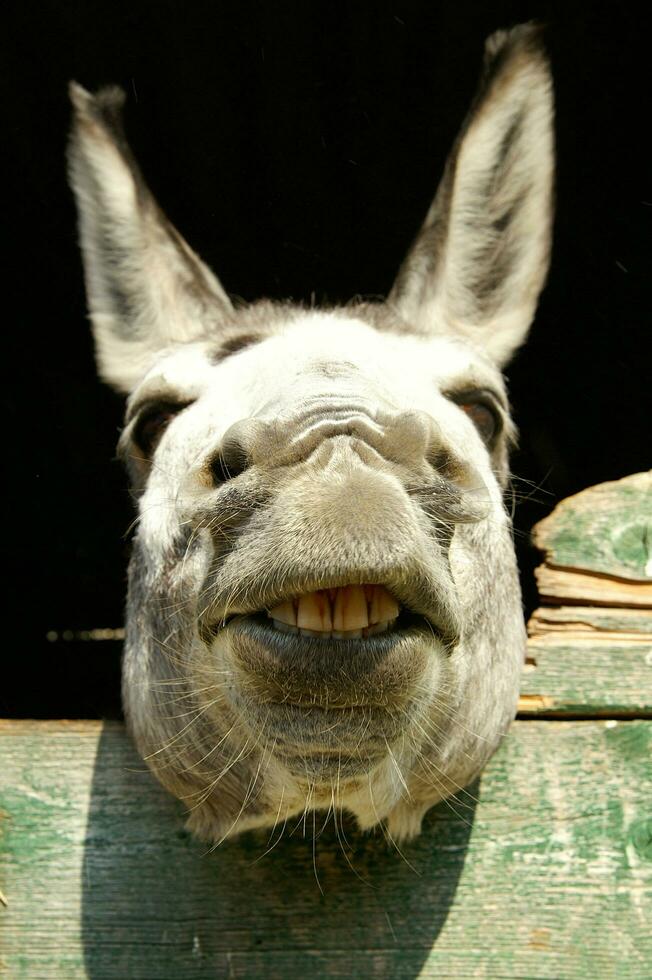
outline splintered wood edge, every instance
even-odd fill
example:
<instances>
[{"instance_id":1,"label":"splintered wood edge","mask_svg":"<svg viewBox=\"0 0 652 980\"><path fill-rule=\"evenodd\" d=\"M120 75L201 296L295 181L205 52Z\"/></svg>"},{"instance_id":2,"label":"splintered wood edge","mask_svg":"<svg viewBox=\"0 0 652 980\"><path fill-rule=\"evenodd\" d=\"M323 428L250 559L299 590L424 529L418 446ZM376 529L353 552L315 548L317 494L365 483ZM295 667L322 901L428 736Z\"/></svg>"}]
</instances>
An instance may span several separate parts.
<instances>
[{"instance_id":1,"label":"splintered wood edge","mask_svg":"<svg viewBox=\"0 0 652 980\"><path fill-rule=\"evenodd\" d=\"M124 730L124 723L117 721L89 720L85 719L45 719L9 719L0 717L0 737L23 736L30 732L40 735L63 736L68 737L72 734L88 737L97 738L101 732L119 732Z\"/></svg>"},{"instance_id":2,"label":"splintered wood edge","mask_svg":"<svg viewBox=\"0 0 652 980\"><path fill-rule=\"evenodd\" d=\"M645 609L652 609L652 582L617 579L589 572L568 570L544 564L535 569L535 577L540 598L558 604L572 603Z\"/></svg>"},{"instance_id":3,"label":"splintered wood edge","mask_svg":"<svg viewBox=\"0 0 652 980\"><path fill-rule=\"evenodd\" d=\"M530 640L547 643L568 642L590 643L609 642L628 642L652 645L652 610L595 606L591 605L582 606L578 604L541 607L534 611L528 622L528 636Z\"/></svg>"},{"instance_id":4,"label":"splintered wood edge","mask_svg":"<svg viewBox=\"0 0 652 980\"><path fill-rule=\"evenodd\" d=\"M554 710L558 707L556 699L550 696L535 694L523 694L519 696L517 707L517 713L536 716L542 713L546 713Z\"/></svg>"}]
</instances>

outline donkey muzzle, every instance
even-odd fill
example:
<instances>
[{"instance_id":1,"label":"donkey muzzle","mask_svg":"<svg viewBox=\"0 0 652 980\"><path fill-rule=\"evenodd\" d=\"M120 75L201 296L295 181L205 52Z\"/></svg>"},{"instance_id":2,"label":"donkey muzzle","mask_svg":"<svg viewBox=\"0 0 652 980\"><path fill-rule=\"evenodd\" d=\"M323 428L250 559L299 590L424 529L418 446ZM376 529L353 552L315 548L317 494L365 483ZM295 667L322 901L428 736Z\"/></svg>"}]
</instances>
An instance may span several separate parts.
<instances>
[{"instance_id":1,"label":"donkey muzzle","mask_svg":"<svg viewBox=\"0 0 652 980\"><path fill-rule=\"evenodd\" d=\"M444 658L442 644L438 650L433 648L433 634L416 618L404 626L366 638L333 640L278 632L262 615L236 617L225 630L230 650L231 682L228 687L228 699L253 736L264 741L275 757L295 773L315 779L366 772L388 754L388 748L408 730L423 701L418 692L437 683Z\"/></svg>"}]
</instances>

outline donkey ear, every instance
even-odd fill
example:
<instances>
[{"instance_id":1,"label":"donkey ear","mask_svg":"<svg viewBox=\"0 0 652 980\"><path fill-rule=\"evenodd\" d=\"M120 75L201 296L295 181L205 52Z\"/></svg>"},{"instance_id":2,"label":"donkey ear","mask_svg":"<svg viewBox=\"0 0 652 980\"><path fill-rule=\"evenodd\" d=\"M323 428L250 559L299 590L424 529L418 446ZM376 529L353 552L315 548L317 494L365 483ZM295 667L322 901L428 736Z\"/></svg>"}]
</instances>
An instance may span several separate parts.
<instances>
[{"instance_id":1,"label":"donkey ear","mask_svg":"<svg viewBox=\"0 0 652 980\"><path fill-rule=\"evenodd\" d=\"M69 90L75 113L68 154L70 180L77 200L81 246L84 260L86 287L100 376L120 391L130 392L151 364L157 353L170 345L201 337L209 326L232 311L231 303L218 281L166 219L145 184L124 136L121 114L125 94L118 88L105 88L93 96L73 82Z\"/></svg>"},{"instance_id":2,"label":"donkey ear","mask_svg":"<svg viewBox=\"0 0 652 980\"><path fill-rule=\"evenodd\" d=\"M484 68L479 91L447 163L442 181L424 224L401 269L388 299L404 319L435 333L460 334L485 348L490 357L502 367L526 337L548 269L552 222L554 153L552 83L538 25L528 24L494 34L486 41Z\"/></svg>"}]
</instances>

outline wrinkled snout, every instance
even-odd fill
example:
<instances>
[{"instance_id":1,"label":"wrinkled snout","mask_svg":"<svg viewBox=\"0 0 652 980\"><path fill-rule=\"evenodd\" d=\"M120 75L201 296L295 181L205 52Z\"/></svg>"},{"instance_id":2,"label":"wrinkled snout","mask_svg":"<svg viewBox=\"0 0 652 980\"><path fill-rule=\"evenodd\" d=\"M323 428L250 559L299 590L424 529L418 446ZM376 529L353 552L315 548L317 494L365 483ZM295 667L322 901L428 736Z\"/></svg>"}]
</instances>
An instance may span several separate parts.
<instances>
[{"instance_id":1,"label":"wrinkled snout","mask_svg":"<svg viewBox=\"0 0 652 980\"><path fill-rule=\"evenodd\" d=\"M201 592L211 599L201 615L220 668L229 674L228 699L253 736L261 737L291 769L305 770L308 758L313 776L342 772L342 754L349 756L350 771L366 770L409 730L424 701L423 690L434 690L460 634L460 616L447 554L456 521L464 511L464 487L438 470L435 461L447 453L448 472L455 470L449 447L444 447L434 421L422 412L369 411L365 406L325 398L284 419L246 419L228 429L220 448L222 470L267 487L265 505L252 509L228 544L216 534L215 547L221 551ZM431 509L422 506L429 493ZM458 470L469 480L468 468Z\"/></svg>"},{"instance_id":2,"label":"wrinkled snout","mask_svg":"<svg viewBox=\"0 0 652 980\"><path fill-rule=\"evenodd\" d=\"M252 466L265 471L311 461L316 468L327 464L331 451L329 441L339 436L348 436L361 459L369 465L400 466L423 478L433 468L445 466L455 471L458 481L468 482L469 476L461 459L455 459L453 447L447 443L437 423L428 413L416 410L403 411L394 409L381 396L365 399L351 395L345 390L339 393L301 399L294 408L263 409L259 415L237 421L224 434L217 454L223 466L223 473L237 474Z\"/></svg>"}]
</instances>

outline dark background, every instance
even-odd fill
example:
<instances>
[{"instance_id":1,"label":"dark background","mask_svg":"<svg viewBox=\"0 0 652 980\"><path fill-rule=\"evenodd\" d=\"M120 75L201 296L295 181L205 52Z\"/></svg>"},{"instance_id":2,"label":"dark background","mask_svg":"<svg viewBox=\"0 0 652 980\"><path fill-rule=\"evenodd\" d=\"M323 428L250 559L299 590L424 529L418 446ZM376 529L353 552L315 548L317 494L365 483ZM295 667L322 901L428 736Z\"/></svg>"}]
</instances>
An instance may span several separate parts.
<instances>
[{"instance_id":1,"label":"dark background","mask_svg":"<svg viewBox=\"0 0 652 980\"><path fill-rule=\"evenodd\" d=\"M80 640L83 629L121 626L131 506L124 477L113 457L121 416L121 400L95 380L71 197L65 183L64 149L69 117L65 83L73 77L89 88L115 81L128 91L127 127L147 179L174 224L217 272L227 290L248 300L261 296L332 301L385 293L434 193L443 162L476 86L484 37L495 29L535 17L545 22L557 97L558 209L551 275L528 343L507 372L522 445L512 461L521 497L515 515L526 607L535 605L528 531L560 498L596 483L650 467L650 403L649 286L652 191L644 131L649 125L649 28L631 4L414 2L335 3L75 2L50 1L3 8L4 220L9 245L5 268L5 383L3 387L6 503L3 543L6 586L0 714L37 717L108 717L119 713L119 642Z\"/></svg>"}]
</instances>

